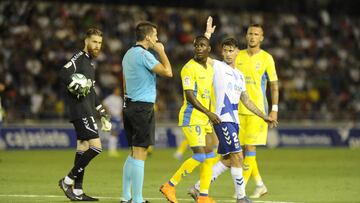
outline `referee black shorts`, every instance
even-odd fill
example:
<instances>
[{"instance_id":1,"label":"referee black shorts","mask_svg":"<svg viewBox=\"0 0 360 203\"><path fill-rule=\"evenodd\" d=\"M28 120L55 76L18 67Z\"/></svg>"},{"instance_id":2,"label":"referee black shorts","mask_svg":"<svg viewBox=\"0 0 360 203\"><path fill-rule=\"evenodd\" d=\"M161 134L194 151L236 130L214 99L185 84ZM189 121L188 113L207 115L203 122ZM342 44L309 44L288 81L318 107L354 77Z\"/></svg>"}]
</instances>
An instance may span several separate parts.
<instances>
[{"instance_id":1,"label":"referee black shorts","mask_svg":"<svg viewBox=\"0 0 360 203\"><path fill-rule=\"evenodd\" d=\"M127 99L125 104L126 104L123 110L123 115L124 127L128 141L130 147L133 146L146 148L155 143L155 124L154 107L154 103L142 102L133 102Z\"/></svg>"},{"instance_id":2,"label":"referee black shorts","mask_svg":"<svg viewBox=\"0 0 360 203\"><path fill-rule=\"evenodd\" d=\"M96 122L93 116L88 116L90 117L86 117L78 119L71 121L73 124L76 132L77 138L77 140L88 140L92 139L99 138L98 129Z\"/></svg>"}]
</instances>

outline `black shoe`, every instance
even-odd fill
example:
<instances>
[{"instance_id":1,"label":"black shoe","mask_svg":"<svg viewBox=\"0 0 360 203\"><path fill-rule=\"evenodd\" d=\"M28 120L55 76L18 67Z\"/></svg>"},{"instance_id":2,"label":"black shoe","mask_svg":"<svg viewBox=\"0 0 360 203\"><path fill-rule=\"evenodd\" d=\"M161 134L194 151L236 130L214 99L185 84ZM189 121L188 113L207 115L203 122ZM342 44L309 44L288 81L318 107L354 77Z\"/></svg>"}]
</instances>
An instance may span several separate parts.
<instances>
[{"instance_id":1,"label":"black shoe","mask_svg":"<svg viewBox=\"0 0 360 203\"><path fill-rule=\"evenodd\" d=\"M76 196L72 191L72 187L71 185L67 185L64 181L64 177L63 179L59 180L58 184L60 188L61 190L62 188L62 190L66 196L68 198L73 201L77 201Z\"/></svg>"},{"instance_id":2,"label":"black shoe","mask_svg":"<svg viewBox=\"0 0 360 203\"><path fill-rule=\"evenodd\" d=\"M249 198L245 196L246 197L240 198L242 199L237 199L236 203L252 203L252 202Z\"/></svg>"},{"instance_id":3,"label":"black shoe","mask_svg":"<svg viewBox=\"0 0 360 203\"><path fill-rule=\"evenodd\" d=\"M75 196L76 200L74 201L99 201L99 199L89 196L84 193L83 194Z\"/></svg>"}]
</instances>

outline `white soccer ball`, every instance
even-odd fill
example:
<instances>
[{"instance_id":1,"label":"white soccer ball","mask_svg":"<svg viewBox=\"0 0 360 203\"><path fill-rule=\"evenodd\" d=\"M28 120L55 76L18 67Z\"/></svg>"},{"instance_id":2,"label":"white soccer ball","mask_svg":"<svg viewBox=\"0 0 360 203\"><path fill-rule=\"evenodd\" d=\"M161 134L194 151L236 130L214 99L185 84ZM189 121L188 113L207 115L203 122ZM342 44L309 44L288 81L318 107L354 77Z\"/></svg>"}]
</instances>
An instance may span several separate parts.
<instances>
[{"instance_id":1,"label":"white soccer ball","mask_svg":"<svg viewBox=\"0 0 360 203\"><path fill-rule=\"evenodd\" d=\"M71 78L74 83L80 84L81 87L86 87L87 85L87 79L83 74L79 73L75 73L71 75Z\"/></svg>"}]
</instances>

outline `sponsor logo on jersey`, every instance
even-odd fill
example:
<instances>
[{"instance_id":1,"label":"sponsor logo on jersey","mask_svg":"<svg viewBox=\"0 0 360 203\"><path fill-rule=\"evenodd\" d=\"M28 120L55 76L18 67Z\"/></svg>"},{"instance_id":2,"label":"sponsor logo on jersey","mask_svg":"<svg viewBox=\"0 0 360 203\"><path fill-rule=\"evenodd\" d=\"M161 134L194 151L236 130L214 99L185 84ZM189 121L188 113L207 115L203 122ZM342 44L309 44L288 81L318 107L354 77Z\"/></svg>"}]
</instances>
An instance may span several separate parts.
<instances>
[{"instance_id":1,"label":"sponsor logo on jersey","mask_svg":"<svg viewBox=\"0 0 360 203\"><path fill-rule=\"evenodd\" d=\"M234 86L234 90L238 92L237 93L241 92L242 91L241 87L235 84Z\"/></svg>"},{"instance_id":2,"label":"sponsor logo on jersey","mask_svg":"<svg viewBox=\"0 0 360 203\"><path fill-rule=\"evenodd\" d=\"M76 61L79 57L83 55L83 52L79 51L81 52L79 52L75 55L73 56L71 60Z\"/></svg>"},{"instance_id":3,"label":"sponsor logo on jersey","mask_svg":"<svg viewBox=\"0 0 360 203\"><path fill-rule=\"evenodd\" d=\"M206 89L204 89L204 93L200 95L202 96L201 97L206 99L210 99L210 91Z\"/></svg>"}]
</instances>

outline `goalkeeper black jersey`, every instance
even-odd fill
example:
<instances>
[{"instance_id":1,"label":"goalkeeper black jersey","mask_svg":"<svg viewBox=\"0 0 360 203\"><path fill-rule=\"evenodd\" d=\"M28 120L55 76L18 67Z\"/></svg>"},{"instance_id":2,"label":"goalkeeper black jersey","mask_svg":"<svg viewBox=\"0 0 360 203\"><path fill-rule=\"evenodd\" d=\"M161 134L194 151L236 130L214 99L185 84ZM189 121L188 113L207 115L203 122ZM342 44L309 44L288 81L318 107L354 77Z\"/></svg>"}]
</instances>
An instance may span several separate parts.
<instances>
[{"instance_id":1,"label":"goalkeeper black jersey","mask_svg":"<svg viewBox=\"0 0 360 203\"><path fill-rule=\"evenodd\" d=\"M97 114L95 107L99 105L100 101L97 96L94 88L95 76L95 67L90 56L83 51L78 51L62 68L61 66L59 77L62 84L62 90L64 94L65 100L65 104L70 120L71 121L85 117L98 115ZM71 76L74 73L80 73L84 75L87 79L91 79L93 81L93 85L88 95L84 97L76 98L78 97L70 92L67 87L72 81Z\"/></svg>"}]
</instances>

